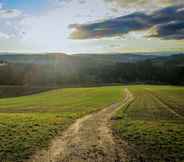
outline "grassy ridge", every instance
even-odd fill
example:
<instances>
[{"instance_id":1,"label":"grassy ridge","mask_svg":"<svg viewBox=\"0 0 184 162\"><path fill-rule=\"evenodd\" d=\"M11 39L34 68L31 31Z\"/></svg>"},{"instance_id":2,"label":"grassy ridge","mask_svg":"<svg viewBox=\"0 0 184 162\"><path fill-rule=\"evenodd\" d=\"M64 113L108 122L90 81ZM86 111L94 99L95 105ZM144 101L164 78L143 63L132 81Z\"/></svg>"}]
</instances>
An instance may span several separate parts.
<instances>
[{"instance_id":1,"label":"grassy ridge","mask_svg":"<svg viewBox=\"0 0 184 162\"><path fill-rule=\"evenodd\" d=\"M45 87L39 86L41 87L37 86L33 87L25 86L12 86L14 85L10 86L6 85L7 86L0 86L0 98L15 97L19 96L30 95L38 93L43 92L54 89L55 88L56 90L56 87Z\"/></svg>"},{"instance_id":2,"label":"grassy ridge","mask_svg":"<svg viewBox=\"0 0 184 162\"><path fill-rule=\"evenodd\" d=\"M144 161L149 162L184 162L184 120L182 115L184 107L180 106L184 104L184 100L181 99L184 95L184 88L180 87L158 86L128 86L129 90L133 93L134 97L134 101L128 105L122 108L118 114L118 121L114 123L115 132L118 133L120 137L128 142L130 146L129 151L130 161L140 162Z\"/></svg>"},{"instance_id":3,"label":"grassy ridge","mask_svg":"<svg viewBox=\"0 0 184 162\"><path fill-rule=\"evenodd\" d=\"M8 99L0 99L0 157L1 161L14 162L18 162L29 157L34 151L42 147L46 147L48 145L48 141L59 132L66 128L70 124L76 119L82 116L87 114L101 109L115 102L120 102L121 98L122 88L117 86L112 87L84 88L72 88L57 90L52 91L30 96L12 98Z\"/></svg>"}]
</instances>

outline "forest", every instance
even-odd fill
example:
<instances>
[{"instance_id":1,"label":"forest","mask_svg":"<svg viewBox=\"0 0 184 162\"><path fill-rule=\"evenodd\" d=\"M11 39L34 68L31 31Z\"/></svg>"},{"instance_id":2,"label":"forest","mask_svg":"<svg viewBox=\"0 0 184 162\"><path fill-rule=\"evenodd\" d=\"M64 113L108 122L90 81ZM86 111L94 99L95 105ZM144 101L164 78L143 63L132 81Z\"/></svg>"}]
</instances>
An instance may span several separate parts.
<instances>
[{"instance_id":1,"label":"forest","mask_svg":"<svg viewBox=\"0 0 184 162\"><path fill-rule=\"evenodd\" d=\"M95 55L76 55L54 54L49 54L47 55L26 55L19 57L18 55L14 56L13 55L7 56L1 56L0 77L0 85L5 85L48 86L58 86L93 85L103 84L120 83L136 83L163 84L184 85L184 54L178 54L166 56L159 56L155 57L151 56L135 55L131 56L127 55L123 56L119 54L120 55L99 55L98 57Z\"/></svg>"}]
</instances>

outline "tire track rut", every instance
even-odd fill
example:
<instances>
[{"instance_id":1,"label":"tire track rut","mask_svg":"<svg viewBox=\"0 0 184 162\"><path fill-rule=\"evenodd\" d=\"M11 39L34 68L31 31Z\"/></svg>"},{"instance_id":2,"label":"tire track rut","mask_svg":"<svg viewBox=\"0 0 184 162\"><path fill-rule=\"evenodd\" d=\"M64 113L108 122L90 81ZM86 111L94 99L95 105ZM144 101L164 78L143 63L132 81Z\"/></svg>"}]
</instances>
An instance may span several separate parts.
<instances>
[{"instance_id":1,"label":"tire track rut","mask_svg":"<svg viewBox=\"0 0 184 162\"><path fill-rule=\"evenodd\" d=\"M151 96L155 98L163 105L164 105L164 106L167 110L168 111L173 114L177 117L183 119L184 119L184 116L178 113L174 110L174 107L173 107L162 99L162 98L153 92L149 89L146 90L151 94L149 95L153 95Z\"/></svg>"},{"instance_id":2,"label":"tire track rut","mask_svg":"<svg viewBox=\"0 0 184 162\"><path fill-rule=\"evenodd\" d=\"M96 113L91 114L79 119L66 130L61 136L57 137L52 141L50 146L48 150L43 150L38 152L33 156L29 162L122 162L127 160L127 154L125 150L122 146L117 143L113 136L111 128L111 124L110 120L114 113L120 109L124 105L130 102L133 98L133 97L129 90L125 89L126 96L123 103L115 103L108 107Z\"/></svg>"}]
</instances>

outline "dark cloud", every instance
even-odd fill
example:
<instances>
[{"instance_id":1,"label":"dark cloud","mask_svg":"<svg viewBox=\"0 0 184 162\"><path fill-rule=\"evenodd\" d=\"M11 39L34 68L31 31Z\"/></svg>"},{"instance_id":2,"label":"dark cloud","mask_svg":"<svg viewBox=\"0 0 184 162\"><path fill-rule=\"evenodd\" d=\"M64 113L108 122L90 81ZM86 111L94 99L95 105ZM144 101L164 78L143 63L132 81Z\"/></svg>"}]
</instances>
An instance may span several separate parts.
<instances>
[{"instance_id":1,"label":"dark cloud","mask_svg":"<svg viewBox=\"0 0 184 162\"><path fill-rule=\"evenodd\" d=\"M126 16L123 16L104 21L95 23L87 24L74 24L69 26L75 30L71 33L71 38L74 39L89 39L107 37L119 36L127 33L132 31L148 29L152 27L156 27L157 34L152 35L150 36L160 37L166 39L184 39L184 5L179 5L181 6L173 6L161 9L149 14L138 12L133 13Z\"/></svg>"},{"instance_id":2,"label":"dark cloud","mask_svg":"<svg viewBox=\"0 0 184 162\"><path fill-rule=\"evenodd\" d=\"M120 17L113 19L97 23L82 25L75 24L70 26L70 27L75 29L75 31L71 34L71 38L76 39L99 38L102 37L107 37L116 36L120 34L125 34L129 32L129 31L136 30L146 29L146 28L150 27L149 20L149 16L146 15L142 13L133 13L133 14L126 16Z\"/></svg>"},{"instance_id":3,"label":"dark cloud","mask_svg":"<svg viewBox=\"0 0 184 162\"><path fill-rule=\"evenodd\" d=\"M175 21L177 22L172 22L170 23L157 26L157 33L154 35L150 35L153 37L160 37L164 39L184 39L184 21Z\"/></svg>"},{"instance_id":4,"label":"dark cloud","mask_svg":"<svg viewBox=\"0 0 184 162\"><path fill-rule=\"evenodd\" d=\"M160 24L167 23L171 21L173 21L184 20L184 6L171 6L173 7L169 7L161 9L152 13L152 15L150 17L153 24L153 25L156 24Z\"/></svg>"}]
</instances>

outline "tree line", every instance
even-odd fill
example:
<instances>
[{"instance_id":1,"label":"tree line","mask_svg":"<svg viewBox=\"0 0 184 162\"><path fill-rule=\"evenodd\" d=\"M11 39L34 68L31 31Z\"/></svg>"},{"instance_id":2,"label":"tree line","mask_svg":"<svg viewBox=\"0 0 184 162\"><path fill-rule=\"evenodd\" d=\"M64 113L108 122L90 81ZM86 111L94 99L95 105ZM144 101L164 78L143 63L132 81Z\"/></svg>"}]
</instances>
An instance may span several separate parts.
<instances>
[{"instance_id":1,"label":"tree line","mask_svg":"<svg viewBox=\"0 0 184 162\"><path fill-rule=\"evenodd\" d=\"M68 59L56 60L47 64L31 63L8 63L0 65L0 85L17 85L40 86L52 86L75 85L105 84L112 83L142 83L163 84L184 85L184 59L179 57L173 59L167 60L157 60L153 59L135 62L113 62L97 61L92 59L78 58L76 60L75 56L74 58Z\"/></svg>"}]
</instances>

